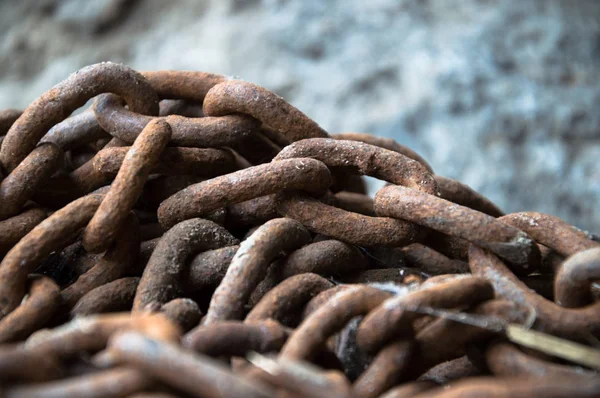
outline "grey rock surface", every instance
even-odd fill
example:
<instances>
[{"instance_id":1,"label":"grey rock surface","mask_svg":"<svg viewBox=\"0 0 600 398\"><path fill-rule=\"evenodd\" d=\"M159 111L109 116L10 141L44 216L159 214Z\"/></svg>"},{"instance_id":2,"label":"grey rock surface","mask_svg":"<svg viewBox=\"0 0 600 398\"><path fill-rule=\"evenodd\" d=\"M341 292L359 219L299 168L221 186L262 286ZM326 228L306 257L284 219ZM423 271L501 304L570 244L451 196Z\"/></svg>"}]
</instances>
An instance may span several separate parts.
<instances>
[{"instance_id":1,"label":"grey rock surface","mask_svg":"<svg viewBox=\"0 0 600 398\"><path fill-rule=\"evenodd\" d=\"M507 212L534 210L554 214L584 229L600 232L600 134L600 3L596 0L561 1L541 0L369 0L302 1L280 0L170 0L104 0L91 2L83 0L3 0L0 9L0 108L25 107L36 97L83 65L107 60L125 63L139 70L174 69L202 70L237 76L276 91L331 132L356 131L389 136L421 153L439 174L459 179L491 198Z\"/></svg>"}]
</instances>

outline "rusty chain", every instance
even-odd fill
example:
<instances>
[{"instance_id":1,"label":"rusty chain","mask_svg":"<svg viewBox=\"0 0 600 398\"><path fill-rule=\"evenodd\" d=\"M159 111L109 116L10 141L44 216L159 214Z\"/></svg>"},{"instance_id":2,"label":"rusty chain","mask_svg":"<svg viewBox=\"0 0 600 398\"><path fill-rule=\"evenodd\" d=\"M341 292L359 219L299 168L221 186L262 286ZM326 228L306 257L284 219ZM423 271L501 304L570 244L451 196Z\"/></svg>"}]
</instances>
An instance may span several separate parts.
<instances>
[{"instance_id":1,"label":"rusty chain","mask_svg":"<svg viewBox=\"0 0 600 398\"><path fill-rule=\"evenodd\" d=\"M437 175L422 156L393 140L360 133L331 134L276 94L257 85L210 73L174 71L137 72L121 64L103 63L84 67L42 95L25 110L0 110L0 395L8 397L175 397L447 397L472 396L585 397L600 396L600 370L563 361L511 343L498 331L427 313L426 309L520 325L587 345L598 344L600 333L600 243L593 236L549 215L534 212L504 214L493 202L458 181ZM361 175L381 179L388 184L370 198ZM70 116L92 98L91 108Z\"/></svg>"}]
</instances>

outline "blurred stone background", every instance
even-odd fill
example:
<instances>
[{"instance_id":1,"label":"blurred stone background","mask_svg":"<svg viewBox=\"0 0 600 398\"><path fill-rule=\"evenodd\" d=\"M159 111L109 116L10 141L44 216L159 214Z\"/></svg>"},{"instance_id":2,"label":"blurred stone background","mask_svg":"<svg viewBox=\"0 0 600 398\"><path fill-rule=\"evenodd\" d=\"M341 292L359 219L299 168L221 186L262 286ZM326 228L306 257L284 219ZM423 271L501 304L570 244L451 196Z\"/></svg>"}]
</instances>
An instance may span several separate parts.
<instances>
[{"instance_id":1,"label":"blurred stone background","mask_svg":"<svg viewBox=\"0 0 600 398\"><path fill-rule=\"evenodd\" d=\"M102 61L123 62L139 70L174 69L200 70L236 76L276 91L331 132L357 131L389 136L421 153L439 174L457 178L491 198L507 212L533 210L552 213L584 229L600 232L600 134L600 1L496 0L302 0L95 0L0 0L0 108L27 106L36 97L80 67Z\"/></svg>"}]
</instances>

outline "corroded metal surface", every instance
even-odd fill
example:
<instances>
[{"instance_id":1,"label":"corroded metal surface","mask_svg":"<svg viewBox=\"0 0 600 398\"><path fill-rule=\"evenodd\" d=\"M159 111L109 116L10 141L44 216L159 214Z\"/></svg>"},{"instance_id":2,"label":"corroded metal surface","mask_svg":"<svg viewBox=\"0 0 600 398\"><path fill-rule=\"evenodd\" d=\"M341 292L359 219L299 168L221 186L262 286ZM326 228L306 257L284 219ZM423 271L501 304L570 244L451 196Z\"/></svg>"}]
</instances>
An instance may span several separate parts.
<instances>
[{"instance_id":1,"label":"corroded metal surface","mask_svg":"<svg viewBox=\"0 0 600 398\"><path fill-rule=\"evenodd\" d=\"M28 109L0 111L1 160L0 202L0 382L4 396L171 396L232 397L361 397L547 396L591 397L600 395L597 371L525 350L498 339L499 331L453 320L481 317L524 326L588 344L600 338L600 242L552 215L530 212L504 215L491 201L460 182L437 175L423 157L395 141L358 133L329 134L306 115L266 88L215 74L187 71L136 72L122 65L106 63L84 68L40 97ZM363 174L388 182L373 198L365 194ZM69 114L95 96L92 108L69 118Z\"/></svg>"}]
</instances>

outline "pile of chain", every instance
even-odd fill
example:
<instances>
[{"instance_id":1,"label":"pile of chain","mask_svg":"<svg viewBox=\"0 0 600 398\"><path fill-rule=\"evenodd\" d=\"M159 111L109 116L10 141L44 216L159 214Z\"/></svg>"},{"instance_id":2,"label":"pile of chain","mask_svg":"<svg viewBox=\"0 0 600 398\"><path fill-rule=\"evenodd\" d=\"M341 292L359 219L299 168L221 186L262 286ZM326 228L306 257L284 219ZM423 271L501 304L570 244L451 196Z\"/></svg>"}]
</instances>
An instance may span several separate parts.
<instances>
[{"instance_id":1,"label":"pile of chain","mask_svg":"<svg viewBox=\"0 0 600 398\"><path fill-rule=\"evenodd\" d=\"M529 212L504 215L492 202L463 184L435 174L424 158L394 141L360 133L329 134L278 95L253 84L209 73L168 71L138 73L120 64L102 63L83 68L41 96L23 111L0 111L2 181L0 185L0 387L3 397L409 397L491 396L496 397L600 397L598 370L521 347L506 339L503 329L468 323L468 319L496 320L499 325L519 325L592 347L600 336L600 245L595 237L549 215ZM372 199L366 194L363 174L388 182ZM92 108L70 116L93 98Z\"/></svg>"}]
</instances>

